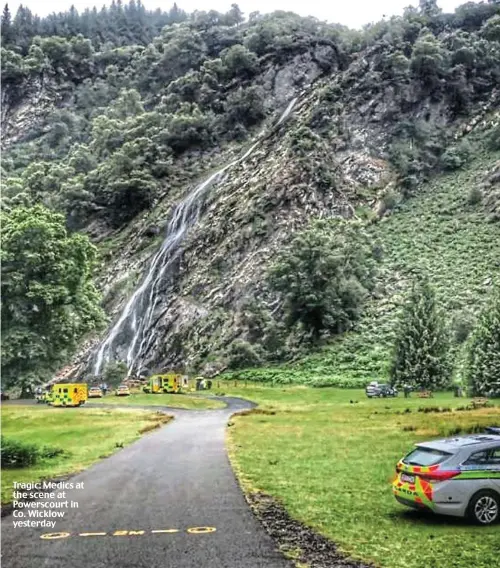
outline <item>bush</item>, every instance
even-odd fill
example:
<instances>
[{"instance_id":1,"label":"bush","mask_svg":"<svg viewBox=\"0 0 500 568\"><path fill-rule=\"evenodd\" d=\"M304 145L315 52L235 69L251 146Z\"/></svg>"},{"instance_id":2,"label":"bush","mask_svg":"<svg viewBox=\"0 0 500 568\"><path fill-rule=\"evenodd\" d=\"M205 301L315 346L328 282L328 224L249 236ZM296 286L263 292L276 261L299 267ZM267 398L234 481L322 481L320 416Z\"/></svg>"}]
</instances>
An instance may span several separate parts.
<instances>
[{"instance_id":1,"label":"bush","mask_svg":"<svg viewBox=\"0 0 500 568\"><path fill-rule=\"evenodd\" d=\"M240 88L239 90L229 95L225 106L227 124L231 125L239 123L247 127L251 126L263 119L265 115L264 104L265 97L262 89L258 87L253 86L245 89Z\"/></svg>"},{"instance_id":2,"label":"bush","mask_svg":"<svg viewBox=\"0 0 500 568\"><path fill-rule=\"evenodd\" d=\"M222 54L222 60L225 67L228 78L239 77L249 77L253 75L257 68L257 58L255 54L242 45L237 44L225 50Z\"/></svg>"},{"instance_id":3,"label":"bush","mask_svg":"<svg viewBox=\"0 0 500 568\"><path fill-rule=\"evenodd\" d=\"M441 166L446 170L452 171L463 167L467 162L472 152L472 148L468 142L465 140L458 145L450 147L443 153L440 159Z\"/></svg>"},{"instance_id":4,"label":"bush","mask_svg":"<svg viewBox=\"0 0 500 568\"><path fill-rule=\"evenodd\" d=\"M487 141L489 148L495 151L500 149L500 124L497 124L491 131L488 136Z\"/></svg>"},{"instance_id":5,"label":"bush","mask_svg":"<svg viewBox=\"0 0 500 568\"><path fill-rule=\"evenodd\" d=\"M1 435L1 468L19 468L28 467L36 463L40 456L40 450L36 445L6 438Z\"/></svg>"},{"instance_id":6,"label":"bush","mask_svg":"<svg viewBox=\"0 0 500 568\"><path fill-rule=\"evenodd\" d=\"M480 188L476 186L473 186L469 191L467 197L467 202L471 205L476 205L482 201L482 192Z\"/></svg>"},{"instance_id":7,"label":"bush","mask_svg":"<svg viewBox=\"0 0 500 568\"><path fill-rule=\"evenodd\" d=\"M104 381L105 381L111 385L117 385L123 381L127 377L128 369L127 364L122 361L117 362L111 362L107 364L104 370L103 377Z\"/></svg>"},{"instance_id":8,"label":"bush","mask_svg":"<svg viewBox=\"0 0 500 568\"><path fill-rule=\"evenodd\" d=\"M67 453L63 448L49 446L39 447L33 444L7 438L1 435L1 468L23 468L32 466L44 459L52 459Z\"/></svg>"},{"instance_id":9,"label":"bush","mask_svg":"<svg viewBox=\"0 0 500 568\"><path fill-rule=\"evenodd\" d=\"M257 351L256 347L243 340L235 340L230 346L228 353L228 366L232 369L240 369L240 368L256 366L262 364L262 360Z\"/></svg>"}]
</instances>

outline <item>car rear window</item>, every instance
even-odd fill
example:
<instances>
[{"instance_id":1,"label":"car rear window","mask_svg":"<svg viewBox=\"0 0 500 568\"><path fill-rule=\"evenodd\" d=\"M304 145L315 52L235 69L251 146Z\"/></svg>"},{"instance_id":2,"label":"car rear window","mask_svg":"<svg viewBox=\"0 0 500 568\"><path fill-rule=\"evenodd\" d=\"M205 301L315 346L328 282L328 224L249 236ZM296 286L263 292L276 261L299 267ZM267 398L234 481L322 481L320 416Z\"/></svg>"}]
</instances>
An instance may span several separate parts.
<instances>
[{"instance_id":1,"label":"car rear window","mask_svg":"<svg viewBox=\"0 0 500 568\"><path fill-rule=\"evenodd\" d=\"M436 465L443 462L452 454L434 449L420 447L409 453L403 460L407 465L426 466Z\"/></svg>"}]
</instances>

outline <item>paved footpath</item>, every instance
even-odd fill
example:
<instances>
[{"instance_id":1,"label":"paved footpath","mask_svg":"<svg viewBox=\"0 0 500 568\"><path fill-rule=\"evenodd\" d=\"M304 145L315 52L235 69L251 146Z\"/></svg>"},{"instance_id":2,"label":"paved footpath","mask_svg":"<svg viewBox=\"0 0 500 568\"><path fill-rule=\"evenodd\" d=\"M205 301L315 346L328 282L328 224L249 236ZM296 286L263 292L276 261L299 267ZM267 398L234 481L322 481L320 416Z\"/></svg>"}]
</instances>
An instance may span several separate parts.
<instances>
[{"instance_id":1,"label":"paved footpath","mask_svg":"<svg viewBox=\"0 0 500 568\"><path fill-rule=\"evenodd\" d=\"M247 505L230 466L225 447L225 430L229 417L236 411L252 407L252 403L239 399L226 397L227 408L219 410L196 411L151 407L175 415L175 420L69 480L72 484L83 483L83 488L67 490L64 500L78 502L78 508L67 509L63 519L58 519L54 528L14 528L13 523L16 519L11 515L2 518L2 568L291 568L291 563L283 558Z\"/></svg>"}]
</instances>

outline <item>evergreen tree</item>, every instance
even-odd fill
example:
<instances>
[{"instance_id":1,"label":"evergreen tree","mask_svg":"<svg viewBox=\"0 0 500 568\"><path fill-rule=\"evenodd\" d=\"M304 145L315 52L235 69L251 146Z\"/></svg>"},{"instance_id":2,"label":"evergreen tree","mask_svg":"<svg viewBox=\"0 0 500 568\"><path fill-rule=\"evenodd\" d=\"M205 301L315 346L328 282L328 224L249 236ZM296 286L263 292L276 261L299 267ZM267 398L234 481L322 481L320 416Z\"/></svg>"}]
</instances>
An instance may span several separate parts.
<instances>
[{"instance_id":1,"label":"evergreen tree","mask_svg":"<svg viewBox=\"0 0 500 568\"><path fill-rule=\"evenodd\" d=\"M390 373L391 377L391 383L398 385L406 384L425 389L434 390L444 388L449 385L451 376L451 368L448 353L449 345L445 334L442 317L438 309L434 291L425 278L415 282L404 307L397 331L393 360Z\"/></svg>"},{"instance_id":2,"label":"evergreen tree","mask_svg":"<svg viewBox=\"0 0 500 568\"><path fill-rule=\"evenodd\" d=\"M22 49L23 53L27 53L31 40L34 35L33 16L30 10L21 4L17 12L13 22L13 32L15 37L16 45Z\"/></svg>"},{"instance_id":3,"label":"evergreen tree","mask_svg":"<svg viewBox=\"0 0 500 568\"><path fill-rule=\"evenodd\" d=\"M7 46L12 42L13 38L12 20L8 4L5 4L3 12L1 18L1 38L2 46Z\"/></svg>"},{"instance_id":4,"label":"evergreen tree","mask_svg":"<svg viewBox=\"0 0 500 568\"><path fill-rule=\"evenodd\" d=\"M467 360L466 375L474 395L487 396L500 396L500 292L496 289L491 300L480 315L479 321L470 341Z\"/></svg>"}]
</instances>

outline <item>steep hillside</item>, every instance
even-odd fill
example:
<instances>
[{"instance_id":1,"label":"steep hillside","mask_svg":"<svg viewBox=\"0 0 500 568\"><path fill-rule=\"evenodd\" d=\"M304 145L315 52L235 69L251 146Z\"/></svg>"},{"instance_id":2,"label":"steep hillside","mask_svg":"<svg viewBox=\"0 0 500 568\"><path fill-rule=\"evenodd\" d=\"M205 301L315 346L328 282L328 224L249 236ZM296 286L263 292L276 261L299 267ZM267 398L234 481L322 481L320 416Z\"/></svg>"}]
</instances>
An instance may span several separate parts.
<instances>
[{"instance_id":1,"label":"steep hillside","mask_svg":"<svg viewBox=\"0 0 500 568\"><path fill-rule=\"evenodd\" d=\"M109 320L108 331L83 337L73 372L102 372L110 361L125 361L131 373L173 366L210 373L229 368L289 362L281 368L249 374L286 380L346 381L384 373L395 312L411 274L424 268L431 276L452 317L466 308L475 313L499 272L498 184L500 45L500 7L493 3L464 6L451 15L428 9L427 3L420 9L357 32L284 13L241 20L241 16L206 20L198 14L164 28L149 45L107 45L81 37L35 37L25 52L11 45L3 49L4 200L7 211L40 203L65 214L69 230L87 233L100 249L101 261L95 276ZM268 273L278 253L316 218L353 220L371 240L382 259L375 287L371 292L360 320L341 336L326 332L316 343L306 342L301 329L286 329L283 299L269 284Z\"/></svg>"},{"instance_id":2,"label":"steep hillside","mask_svg":"<svg viewBox=\"0 0 500 568\"><path fill-rule=\"evenodd\" d=\"M460 356L463 338L456 337L464 327L469 331L492 286L500 277L500 228L477 199L478 191L484 191L483 199L487 200L488 192L499 185L500 152L482 151L469 167L461 171L442 175L424 186L418 195L396 206L390 214L370 224L369 232L382 248L383 256L376 292L354 330L324 346L315 353L280 367L241 371L234 375L254 380L275 381L285 384L291 382L305 382L317 385L363 386L368 380L386 380L395 327L403 295L415 274L422 273L430 274L441 304L444 308L456 350ZM459 377L461 370L459 361L455 372Z\"/></svg>"}]
</instances>

